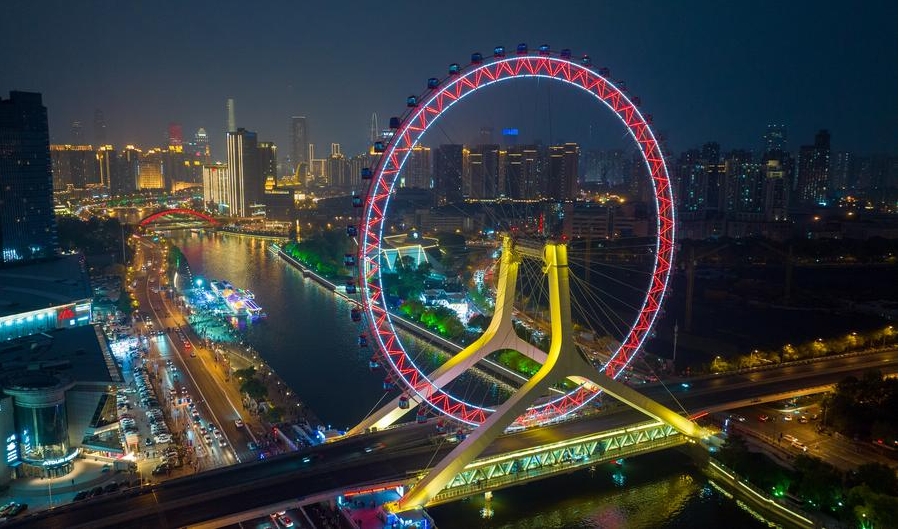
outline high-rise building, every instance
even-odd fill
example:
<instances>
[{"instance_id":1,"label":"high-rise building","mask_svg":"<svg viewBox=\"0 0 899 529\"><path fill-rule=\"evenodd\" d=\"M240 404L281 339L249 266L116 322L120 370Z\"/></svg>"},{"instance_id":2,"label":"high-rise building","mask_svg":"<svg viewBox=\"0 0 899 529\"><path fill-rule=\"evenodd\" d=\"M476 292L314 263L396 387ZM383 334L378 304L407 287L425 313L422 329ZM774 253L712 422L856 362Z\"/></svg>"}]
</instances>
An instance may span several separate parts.
<instances>
[{"instance_id":1,"label":"high-rise building","mask_svg":"<svg viewBox=\"0 0 899 529\"><path fill-rule=\"evenodd\" d=\"M118 158L118 168L112 173L110 182L112 195L126 195L135 192L137 189L139 169L139 163L142 155L141 151L132 145L127 145L122 151Z\"/></svg>"},{"instance_id":2,"label":"high-rise building","mask_svg":"<svg viewBox=\"0 0 899 529\"><path fill-rule=\"evenodd\" d=\"M755 220L760 220L764 207L765 192L764 187L764 174L750 151L742 150L736 150L727 154L724 161L724 187L725 207L726 213L737 214L744 220L751 218Z\"/></svg>"},{"instance_id":3,"label":"high-rise building","mask_svg":"<svg viewBox=\"0 0 899 529\"><path fill-rule=\"evenodd\" d=\"M231 132L236 131L235 104L234 99L229 98L226 103L227 117L227 132Z\"/></svg>"},{"instance_id":4,"label":"high-rise building","mask_svg":"<svg viewBox=\"0 0 899 529\"><path fill-rule=\"evenodd\" d=\"M94 144L101 146L106 145L107 139L107 126L103 112L99 109L95 109L94 118L94 139Z\"/></svg>"},{"instance_id":5,"label":"high-rise building","mask_svg":"<svg viewBox=\"0 0 899 529\"><path fill-rule=\"evenodd\" d=\"M194 141L197 149L195 155L195 156L203 158L207 163L211 155L210 151L208 135L205 128L201 127L196 131Z\"/></svg>"},{"instance_id":6,"label":"high-rise building","mask_svg":"<svg viewBox=\"0 0 899 529\"><path fill-rule=\"evenodd\" d=\"M786 129L783 125L777 124L768 124L766 132L764 136L764 151L766 159L772 159L769 153L776 152L782 152L786 151Z\"/></svg>"},{"instance_id":7,"label":"high-rise building","mask_svg":"<svg viewBox=\"0 0 899 529\"><path fill-rule=\"evenodd\" d=\"M291 126L290 130L291 146L290 153L291 173L296 173L296 168L305 163L308 167L312 159L309 153L309 142L306 116L293 116L291 119Z\"/></svg>"},{"instance_id":8,"label":"high-rise building","mask_svg":"<svg viewBox=\"0 0 899 529\"><path fill-rule=\"evenodd\" d=\"M138 161L137 184L137 190L158 190L165 189L165 182L162 156L160 152L155 150L150 150Z\"/></svg>"},{"instance_id":9,"label":"high-rise building","mask_svg":"<svg viewBox=\"0 0 899 529\"><path fill-rule=\"evenodd\" d=\"M350 167L340 149L340 145L336 143L331 143L331 153L327 161L327 166L326 171L328 176L329 186L343 190L350 190L358 186L360 179L360 174L354 175L350 173Z\"/></svg>"},{"instance_id":10,"label":"high-rise building","mask_svg":"<svg viewBox=\"0 0 899 529\"><path fill-rule=\"evenodd\" d=\"M111 182L116 178L112 175L118 170L118 158L117 153L113 146L109 145L104 145L99 147L96 153L96 158L99 171L99 183L102 188L108 192L111 192Z\"/></svg>"},{"instance_id":11,"label":"high-rise building","mask_svg":"<svg viewBox=\"0 0 899 529\"><path fill-rule=\"evenodd\" d=\"M203 180L204 205L209 209L220 215L232 215L231 208L231 204L237 204L238 200L238 191L236 181L231 178L231 174L227 165L219 163L212 165L205 165L202 172Z\"/></svg>"},{"instance_id":12,"label":"high-rise building","mask_svg":"<svg viewBox=\"0 0 899 529\"><path fill-rule=\"evenodd\" d=\"M538 148L534 145L512 146L506 151L500 153L501 162L500 179L500 186L503 190L502 194L513 199L535 199L539 197L541 192L540 179L540 172L541 166Z\"/></svg>"},{"instance_id":13,"label":"high-rise building","mask_svg":"<svg viewBox=\"0 0 899 529\"><path fill-rule=\"evenodd\" d=\"M500 195L499 186L499 146L494 144L480 144L463 152L466 154L463 177L463 194L474 199L494 199Z\"/></svg>"},{"instance_id":14,"label":"high-rise building","mask_svg":"<svg viewBox=\"0 0 899 529\"><path fill-rule=\"evenodd\" d=\"M263 197L265 181L259 169L257 133L238 128L237 130L227 134L227 147L228 169L236 190L233 201L229 204L231 216L246 217L251 215L251 206L263 203Z\"/></svg>"},{"instance_id":15,"label":"high-rise building","mask_svg":"<svg viewBox=\"0 0 899 529\"><path fill-rule=\"evenodd\" d=\"M424 189L431 189L431 184L432 167L431 164L431 148L419 145L415 145L409 154L404 166L402 177L402 187Z\"/></svg>"},{"instance_id":16,"label":"high-rise building","mask_svg":"<svg viewBox=\"0 0 899 529\"><path fill-rule=\"evenodd\" d=\"M83 190L100 184L99 168L95 151L91 145L70 145L50 145L50 151L54 190L63 191L70 186L75 189Z\"/></svg>"},{"instance_id":17,"label":"high-rise building","mask_svg":"<svg viewBox=\"0 0 899 529\"><path fill-rule=\"evenodd\" d=\"M463 201L463 146L459 144L444 144L437 147L434 159L434 186L437 201L439 205L457 203Z\"/></svg>"},{"instance_id":18,"label":"high-rise building","mask_svg":"<svg viewBox=\"0 0 899 529\"><path fill-rule=\"evenodd\" d=\"M86 143L85 141L82 123L80 120L74 120L71 125L71 143L76 145L80 145Z\"/></svg>"},{"instance_id":19,"label":"high-rise building","mask_svg":"<svg viewBox=\"0 0 899 529\"><path fill-rule=\"evenodd\" d=\"M831 189L834 194L841 196L847 195L856 185L856 159L854 155L847 151L839 151L834 154L831 181Z\"/></svg>"},{"instance_id":20,"label":"high-rise building","mask_svg":"<svg viewBox=\"0 0 899 529\"><path fill-rule=\"evenodd\" d=\"M183 149L183 133L182 124L173 122L168 124L168 144L170 148L174 148L177 150Z\"/></svg>"},{"instance_id":21,"label":"high-rise building","mask_svg":"<svg viewBox=\"0 0 899 529\"><path fill-rule=\"evenodd\" d=\"M272 142L258 142L258 158L260 175L263 181L270 179L277 179L278 172L277 167L277 146Z\"/></svg>"},{"instance_id":22,"label":"high-rise building","mask_svg":"<svg viewBox=\"0 0 899 529\"><path fill-rule=\"evenodd\" d=\"M816 134L814 144L802 146L799 153L798 168L798 176L796 194L797 203L801 205L818 205L825 204L828 196L830 181L830 133L825 130L821 130Z\"/></svg>"},{"instance_id":23,"label":"high-rise building","mask_svg":"<svg viewBox=\"0 0 899 529\"><path fill-rule=\"evenodd\" d=\"M783 221L787 219L787 212L789 197L789 191L787 173L781 162L776 159L771 159L766 162L765 169L765 220L770 221Z\"/></svg>"},{"instance_id":24,"label":"high-rise building","mask_svg":"<svg viewBox=\"0 0 899 529\"><path fill-rule=\"evenodd\" d=\"M0 245L3 263L20 262L56 255L58 246L53 203L53 183L50 158L47 110L43 105L40 93L11 91L8 99L0 99Z\"/></svg>"},{"instance_id":25,"label":"high-rise building","mask_svg":"<svg viewBox=\"0 0 899 529\"><path fill-rule=\"evenodd\" d=\"M544 179L544 196L561 201L572 201L577 197L578 189L578 161L581 154L577 143L564 143L566 144L549 147L547 169L547 174Z\"/></svg>"}]
</instances>

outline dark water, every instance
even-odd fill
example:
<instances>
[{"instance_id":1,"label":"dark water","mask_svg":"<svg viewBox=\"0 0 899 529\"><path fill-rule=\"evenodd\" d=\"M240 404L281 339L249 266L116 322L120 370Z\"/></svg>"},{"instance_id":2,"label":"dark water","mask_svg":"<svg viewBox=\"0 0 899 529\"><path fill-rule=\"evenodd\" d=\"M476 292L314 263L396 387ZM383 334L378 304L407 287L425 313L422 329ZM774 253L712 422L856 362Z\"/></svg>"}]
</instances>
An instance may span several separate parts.
<instances>
[{"instance_id":1,"label":"dark water","mask_svg":"<svg viewBox=\"0 0 899 529\"><path fill-rule=\"evenodd\" d=\"M727 526L731 529L756 528L765 526L707 484L707 480L687 463L686 457L678 452L670 450L623 461L621 465L611 464L597 466L594 471L584 471L523 486L495 492L490 503L494 512L492 519L483 519L481 511L485 504L484 496L427 509L441 529L464 528L507 529L576 529L599 528L605 529L706 528Z\"/></svg>"},{"instance_id":2,"label":"dark water","mask_svg":"<svg viewBox=\"0 0 899 529\"><path fill-rule=\"evenodd\" d=\"M382 375L371 374L367 364L371 352L361 351L357 343L358 327L348 319L349 304L311 281L268 250L270 242L228 235L181 233L174 240L190 261L194 273L210 279L225 278L256 293L256 300L269 315L266 321L250 329L247 337L264 358L321 419L339 427L352 426L383 398ZM702 476L686 463L687 458L674 450L625 461L623 465L599 465L594 472L585 471L497 492L491 504L495 512L493 519L482 520L483 496L429 510L441 529L464 528L680 528L715 527L727 524L731 529L762 527L757 521L708 486ZM490 387L479 380L480 387Z\"/></svg>"}]
</instances>

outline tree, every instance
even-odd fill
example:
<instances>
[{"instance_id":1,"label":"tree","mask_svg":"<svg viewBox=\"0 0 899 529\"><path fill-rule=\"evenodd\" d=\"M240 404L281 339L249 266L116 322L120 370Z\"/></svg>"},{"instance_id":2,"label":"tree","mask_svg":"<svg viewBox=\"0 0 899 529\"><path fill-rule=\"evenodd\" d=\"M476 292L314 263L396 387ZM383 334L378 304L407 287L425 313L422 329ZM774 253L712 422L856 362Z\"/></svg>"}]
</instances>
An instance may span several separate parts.
<instances>
[{"instance_id":1,"label":"tree","mask_svg":"<svg viewBox=\"0 0 899 529\"><path fill-rule=\"evenodd\" d=\"M243 381L240 386L240 391L246 394L252 399L257 401L265 399L268 394L268 389L265 384L256 378L248 378Z\"/></svg>"}]
</instances>

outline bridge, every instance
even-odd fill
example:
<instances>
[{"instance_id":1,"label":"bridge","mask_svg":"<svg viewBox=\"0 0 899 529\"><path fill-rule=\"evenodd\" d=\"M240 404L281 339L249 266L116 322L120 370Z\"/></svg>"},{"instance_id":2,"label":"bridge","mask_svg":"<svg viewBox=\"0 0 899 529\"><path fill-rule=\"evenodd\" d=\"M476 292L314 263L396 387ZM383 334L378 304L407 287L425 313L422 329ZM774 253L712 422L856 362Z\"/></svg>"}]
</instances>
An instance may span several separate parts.
<instances>
[{"instance_id":1,"label":"bridge","mask_svg":"<svg viewBox=\"0 0 899 529\"><path fill-rule=\"evenodd\" d=\"M277 510L327 499L362 489L413 484L457 445L435 439L433 425L413 423L356 436L266 460L227 467L111 496L80 502L6 523L11 527L74 528L130 527L141 528L200 526L210 527L253 517L242 513ZM576 470L605 461L673 447L687 442L685 435L627 406L609 405L597 413L576 420L505 434L492 441L478 459L468 464L428 502L434 504ZM689 389L650 385L642 392L662 405L681 408L691 416L823 391L843 378L873 369L896 374L897 352L893 349L865 355L850 355L811 362L800 362L763 370L693 379Z\"/></svg>"},{"instance_id":2,"label":"bridge","mask_svg":"<svg viewBox=\"0 0 899 529\"><path fill-rule=\"evenodd\" d=\"M216 227L220 223L213 217L201 212L186 208L171 208L156 212L146 217L140 221L139 225L145 227L164 217L177 216L191 216L204 221Z\"/></svg>"}]
</instances>

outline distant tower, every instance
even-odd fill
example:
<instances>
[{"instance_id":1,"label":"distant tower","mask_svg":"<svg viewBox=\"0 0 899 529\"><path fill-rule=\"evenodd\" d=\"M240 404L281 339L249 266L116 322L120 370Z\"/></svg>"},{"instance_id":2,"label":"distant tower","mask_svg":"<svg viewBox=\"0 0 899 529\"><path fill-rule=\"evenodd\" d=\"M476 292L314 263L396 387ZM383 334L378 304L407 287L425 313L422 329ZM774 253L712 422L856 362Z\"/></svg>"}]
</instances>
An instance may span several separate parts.
<instances>
[{"instance_id":1,"label":"distant tower","mask_svg":"<svg viewBox=\"0 0 899 529\"><path fill-rule=\"evenodd\" d=\"M767 157L772 157L771 153L785 152L786 142L786 130L783 125L775 124L768 124L765 136L764 134L765 146L765 152Z\"/></svg>"},{"instance_id":2,"label":"distant tower","mask_svg":"<svg viewBox=\"0 0 899 529\"><path fill-rule=\"evenodd\" d=\"M378 121L378 117L377 113L373 113L371 117L370 132L370 142L373 143L378 140L379 130Z\"/></svg>"},{"instance_id":3,"label":"distant tower","mask_svg":"<svg viewBox=\"0 0 899 529\"><path fill-rule=\"evenodd\" d=\"M98 147L106 145L107 139L107 135L105 118L103 113L100 109L96 109L94 115L93 131L94 135L94 141Z\"/></svg>"},{"instance_id":4,"label":"distant tower","mask_svg":"<svg viewBox=\"0 0 899 529\"><path fill-rule=\"evenodd\" d=\"M168 145L171 147L183 147L183 134L182 125L179 123L171 122L168 127Z\"/></svg>"},{"instance_id":5,"label":"distant tower","mask_svg":"<svg viewBox=\"0 0 899 529\"><path fill-rule=\"evenodd\" d=\"M232 132L236 131L236 124L234 103L234 99L229 98L226 104L228 121L227 123L228 127L227 131Z\"/></svg>"},{"instance_id":6,"label":"distant tower","mask_svg":"<svg viewBox=\"0 0 899 529\"><path fill-rule=\"evenodd\" d=\"M74 120L71 125L71 136L72 144L79 145L84 143L83 129L82 122L78 120Z\"/></svg>"},{"instance_id":7,"label":"distant tower","mask_svg":"<svg viewBox=\"0 0 899 529\"><path fill-rule=\"evenodd\" d=\"M295 172L297 167L303 164L309 165L311 162L311 157L309 154L309 147L307 121L305 116L293 116L291 119L291 149L290 154L292 167L291 168L291 173Z\"/></svg>"}]
</instances>

